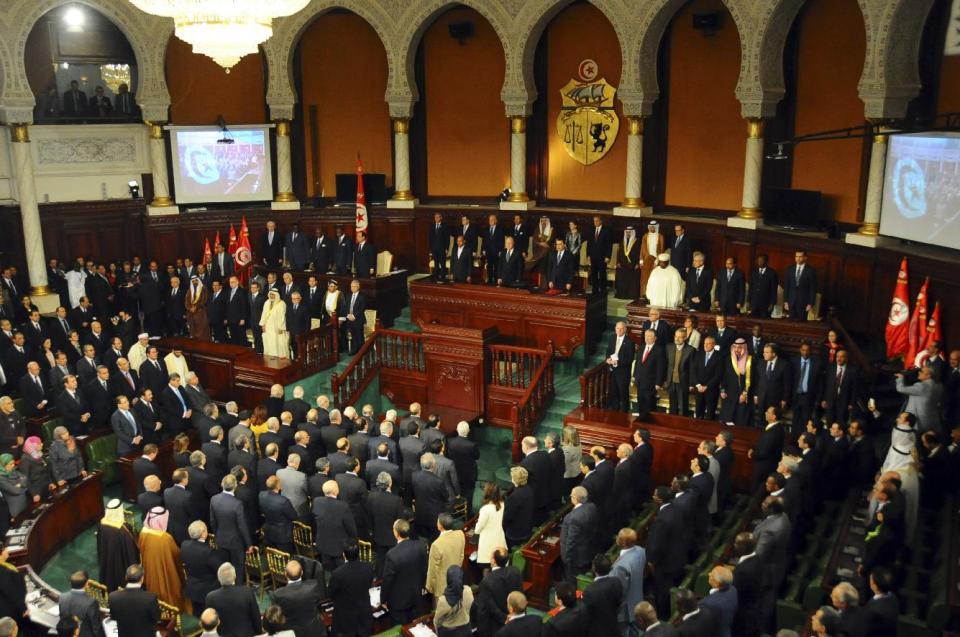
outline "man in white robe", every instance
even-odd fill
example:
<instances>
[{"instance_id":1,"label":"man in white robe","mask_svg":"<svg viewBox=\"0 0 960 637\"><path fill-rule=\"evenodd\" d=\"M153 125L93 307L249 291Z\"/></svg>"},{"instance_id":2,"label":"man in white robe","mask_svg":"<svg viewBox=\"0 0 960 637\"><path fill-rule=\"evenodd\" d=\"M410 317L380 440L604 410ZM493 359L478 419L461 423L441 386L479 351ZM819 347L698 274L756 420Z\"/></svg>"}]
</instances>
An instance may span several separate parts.
<instances>
[{"instance_id":1,"label":"man in white robe","mask_svg":"<svg viewBox=\"0 0 960 637\"><path fill-rule=\"evenodd\" d=\"M667 308L674 308L678 307L683 297L683 281L677 269L669 264L669 253L658 254L658 266L651 273L647 282L646 293L649 305Z\"/></svg>"},{"instance_id":2,"label":"man in white robe","mask_svg":"<svg viewBox=\"0 0 960 637\"><path fill-rule=\"evenodd\" d=\"M185 358L181 349L174 349L164 357L164 363L168 374L178 373L182 379L185 379L189 373L189 369Z\"/></svg>"},{"instance_id":3,"label":"man in white robe","mask_svg":"<svg viewBox=\"0 0 960 637\"><path fill-rule=\"evenodd\" d=\"M285 358L289 358L290 353L289 342L289 333L286 328L285 312L286 308L284 301L280 300L279 293L275 290L271 290L268 295L268 299L264 306L259 324L263 331L264 355Z\"/></svg>"}]
</instances>

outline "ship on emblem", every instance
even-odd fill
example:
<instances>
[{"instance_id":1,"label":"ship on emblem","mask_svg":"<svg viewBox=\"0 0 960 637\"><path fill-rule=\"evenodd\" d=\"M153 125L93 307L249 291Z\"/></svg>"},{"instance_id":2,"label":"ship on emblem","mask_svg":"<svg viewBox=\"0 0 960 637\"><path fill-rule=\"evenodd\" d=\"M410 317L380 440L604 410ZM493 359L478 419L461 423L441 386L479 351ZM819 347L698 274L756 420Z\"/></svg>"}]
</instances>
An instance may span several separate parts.
<instances>
[{"instance_id":1,"label":"ship on emblem","mask_svg":"<svg viewBox=\"0 0 960 637\"><path fill-rule=\"evenodd\" d=\"M589 165L599 160L609 152L613 145L619 129L619 119L614 109L615 87L608 83L605 78L596 79L596 67L588 67L591 73L584 73L584 64L581 63L580 80L572 79L561 89L562 105L557 120L557 131L568 154L577 161L585 165Z\"/></svg>"}]
</instances>

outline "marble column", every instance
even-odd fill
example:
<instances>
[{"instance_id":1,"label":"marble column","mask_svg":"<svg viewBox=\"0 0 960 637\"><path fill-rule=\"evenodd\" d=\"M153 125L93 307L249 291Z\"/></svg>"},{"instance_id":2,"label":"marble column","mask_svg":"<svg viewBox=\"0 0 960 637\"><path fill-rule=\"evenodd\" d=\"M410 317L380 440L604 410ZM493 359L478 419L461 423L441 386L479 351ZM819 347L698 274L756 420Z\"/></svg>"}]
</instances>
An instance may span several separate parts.
<instances>
[{"instance_id":1,"label":"marble column","mask_svg":"<svg viewBox=\"0 0 960 637\"><path fill-rule=\"evenodd\" d=\"M163 134L163 128L166 122L146 122L150 129L149 139L154 197L150 204L150 208L170 208L176 205L169 195L169 179L167 169L166 144Z\"/></svg>"},{"instance_id":2,"label":"marble column","mask_svg":"<svg viewBox=\"0 0 960 637\"><path fill-rule=\"evenodd\" d=\"M863 224L858 230L859 235L874 236L879 235L879 228L888 137L885 127L880 127L873 139L867 188Z\"/></svg>"},{"instance_id":3,"label":"marble column","mask_svg":"<svg viewBox=\"0 0 960 637\"><path fill-rule=\"evenodd\" d=\"M628 116L628 126L625 195L622 207L627 208L641 208L645 207L642 197L641 189L642 181L642 158L643 148L644 118L637 116Z\"/></svg>"},{"instance_id":4,"label":"marble column","mask_svg":"<svg viewBox=\"0 0 960 637\"><path fill-rule=\"evenodd\" d=\"M747 118L747 134L742 200L742 208L736 217L749 220L761 219L760 202L761 185L762 177L764 120L757 118Z\"/></svg>"},{"instance_id":5,"label":"marble column","mask_svg":"<svg viewBox=\"0 0 960 637\"><path fill-rule=\"evenodd\" d=\"M290 120L286 119L275 120L276 132L277 182L275 198L272 204L272 209L300 209L300 204L293 191L292 178Z\"/></svg>"},{"instance_id":6,"label":"marble column","mask_svg":"<svg viewBox=\"0 0 960 637\"><path fill-rule=\"evenodd\" d=\"M14 165L17 182L17 190L23 231L26 261L30 285L30 296L41 312L50 311L49 305L46 301L52 301L52 311L59 304L57 295L52 293L48 285L40 215L37 198L30 144L28 124L9 124Z\"/></svg>"},{"instance_id":7,"label":"marble column","mask_svg":"<svg viewBox=\"0 0 960 637\"><path fill-rule=\"evenodd\" d=\"M394 181L395 191L393 196L387 203L388 208L414 208L418 202L410 190L409 139L409 117L398 117L392 119L392 124L394 136Z\"/></svg>"}]
</instances>

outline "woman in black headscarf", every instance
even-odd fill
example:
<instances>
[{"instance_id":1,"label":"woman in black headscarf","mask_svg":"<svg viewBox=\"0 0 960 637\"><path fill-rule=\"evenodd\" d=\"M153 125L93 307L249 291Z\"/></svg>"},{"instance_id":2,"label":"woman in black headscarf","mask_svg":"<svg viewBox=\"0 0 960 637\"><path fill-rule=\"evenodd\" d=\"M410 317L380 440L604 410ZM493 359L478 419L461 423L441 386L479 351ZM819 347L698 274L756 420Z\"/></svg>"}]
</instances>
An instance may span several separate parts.
<instances>
[{"instance_id":1,"label":"woman in black headscarf","mask_svg":"<svg viewBox=\"0 0 960 637\"><path fill-rule=\"evenodd\" d=\"M464 574L460 566L452 565L447 569L446 578L446 587L442 596L438 598L436 610L434 616L434 628L438 637L472 637L472 628L470 624L470 610L473 603L473 594L471 588L464 585Z\"/></svg>"}]
</instances>

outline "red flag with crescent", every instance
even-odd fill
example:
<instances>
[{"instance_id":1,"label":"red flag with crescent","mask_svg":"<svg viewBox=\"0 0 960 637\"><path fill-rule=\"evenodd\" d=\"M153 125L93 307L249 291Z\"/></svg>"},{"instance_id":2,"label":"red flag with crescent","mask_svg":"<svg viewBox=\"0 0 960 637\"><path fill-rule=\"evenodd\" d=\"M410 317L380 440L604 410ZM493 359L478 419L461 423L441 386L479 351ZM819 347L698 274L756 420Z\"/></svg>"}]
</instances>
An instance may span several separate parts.
<instances>
[{"instance_id":1,"label":"red flag with crescent","mask_svg":"<svg viewBox=\"0 0 960 637\"><path fill-rule=\"evenodd\" d=\"M887 358L890 359L905 355L909 347L910 309L909 304L908 260L904 256L901 263L893 296L885 333Z\"/></svg>"},{"instance_id":2,"label":"red flag with crescent","mask_svg":"<svg viewBox=\"0 0 960 637\"><path fill-rule=\"evenodd\" d=\"M926 338L927 318L927 293L929 281L929 277L927 277L919 290L914 307L914 311L910 319L908 335L908 346L906 355L904 359L906 367L911 367L917 355L924 347Z\"/></svg>"},{"instance_id":3,"label":"red flag with crescent","mask_svg":"<svg viewBox=\"0 0 960 637\"><path fill-rule=\"evenodd\" d=\"M233 258L237 250L238 246L237 240L237 236L234 229L233 224L231 224L229 230L227 251L229 255Z\"/></svg>"},{"instance_id":4,"label":"red flag with crescent","mask_svg":"<svg viewBox=\"0 0 960 637\"><path fill-rule=\"evenodd\" d=\"M365 201L365 194L363 180L363 167L362 162L358 156L357 166L356 170L357 174L356 218L356 230L366 232L368 225L368 213Z\"/></svg>"},{"instance_id":5,"label":"red flag with crescent","mask_svg":"<svg viewBox=\"0 0 960 637\"><path fill-rule=\"evenodd\" d=\"M234 255L236 273L242 284L245 285L249 277L249 269L253 259L248 230L245 218L243 216L237 250Z\"/></svg>"},{"instance_id":6,"label":"red flag with crescent","mask_svg":"<svg viewBox=\"0 0 960 637\"><path fill-rule=\"evenodd\" d=\"M204 244L204 250L203 255L202 262L205 266L209 266L212 262L212 252L209 240L209 238L205 237Z\"/></svg>"}]
</instances>

